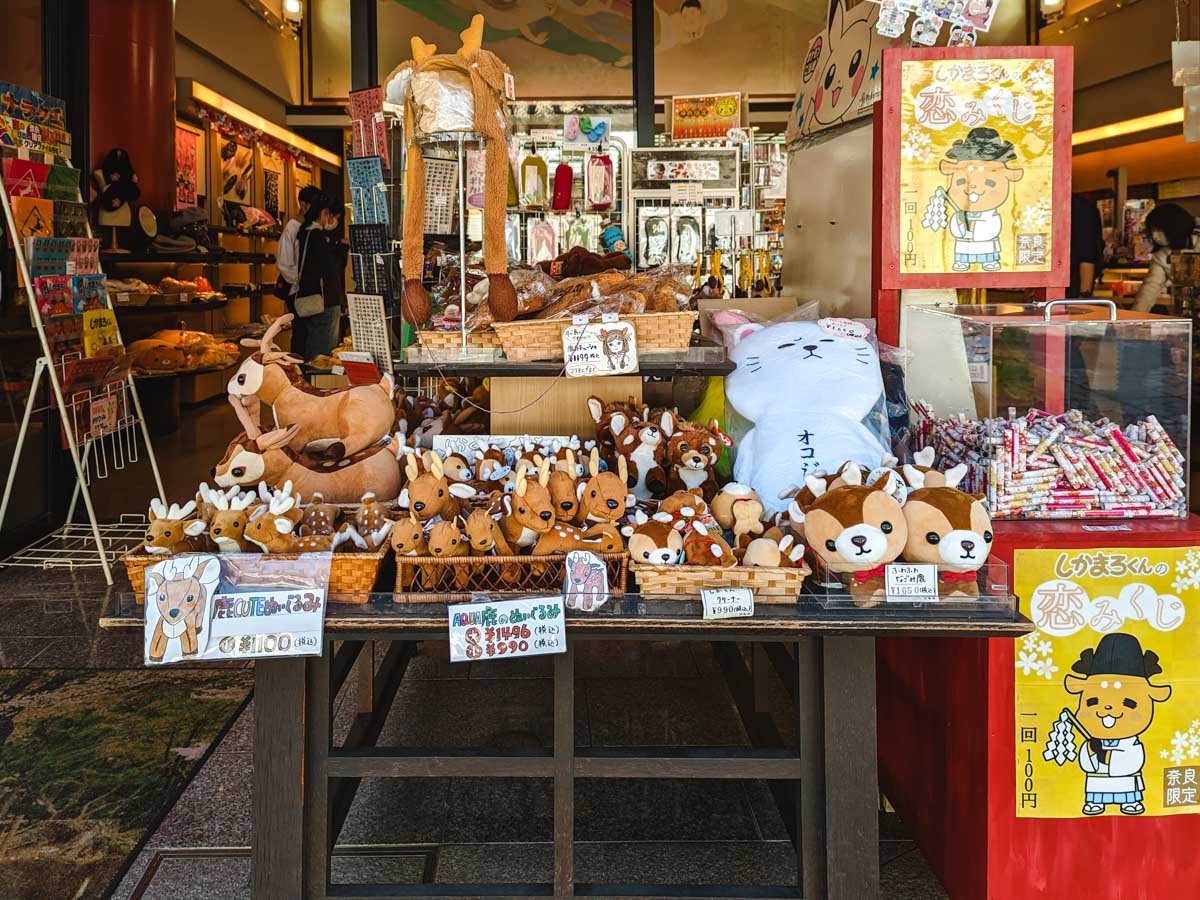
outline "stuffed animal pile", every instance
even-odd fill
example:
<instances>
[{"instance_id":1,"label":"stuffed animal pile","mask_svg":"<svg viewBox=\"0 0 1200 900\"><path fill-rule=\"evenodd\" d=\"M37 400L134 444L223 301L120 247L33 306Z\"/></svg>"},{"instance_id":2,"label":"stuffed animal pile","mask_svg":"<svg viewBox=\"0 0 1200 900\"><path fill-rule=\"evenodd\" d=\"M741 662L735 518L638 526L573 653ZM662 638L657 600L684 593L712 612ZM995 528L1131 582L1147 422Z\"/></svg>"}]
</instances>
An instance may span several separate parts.
<instances>
[{"instance_id":1,"label":"stuffed animal pile","mask_svg":"<svg viewBox=\"0 0 1200 900\"><path fill-rule=\"evenodd\" d=\"M786 518L794 532L802 535L837 582L862 605L877 603L885 593L885 565L899 560L937 565L940 597L978 597L977 572L988 560L993 539L991 524L981 495L967 494L955 488L963 473L952 471L929 478L917 465L878 469L868 473L852 462L839 467L835 477L808 476L805 491L796 491L789 503Z\"/></svg>"},{"instance_id":2,"label":"stuffed animal pile","mask_svg":"<svg viewBox=\"0 0 1200 900\"><path fill-rule=\"evenodd\" d=\"M261 481L255 491L242 491L237 485L222 491L201 482L195 498L182 505L164 503L160 498L151 501L143 552L164 557L193 552L245 553L358 552L377 549L387 538L387 508L368 492L355 510L346 510L315 493L305 502L289 480L274 490Z\"/></svg>"}]
</instances>

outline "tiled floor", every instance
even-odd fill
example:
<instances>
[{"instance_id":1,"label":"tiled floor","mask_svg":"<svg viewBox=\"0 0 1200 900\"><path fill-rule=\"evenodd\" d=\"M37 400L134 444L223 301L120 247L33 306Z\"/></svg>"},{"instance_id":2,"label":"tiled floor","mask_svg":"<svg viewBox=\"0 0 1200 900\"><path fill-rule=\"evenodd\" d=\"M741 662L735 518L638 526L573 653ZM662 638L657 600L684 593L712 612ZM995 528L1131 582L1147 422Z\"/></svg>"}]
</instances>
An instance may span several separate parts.
<instances>
[{"instance_id":1,"label":"tiled floor","mask_svg":"<svg viewBox=\"0 0 1200 900\"><path fill-rule=\"evenodd\" d=\"M367 779L355 798L335 853L333 880L351 883L381 881L409 882L550 881L552 876L550 785L528 780L431 779ZM577 879L581 881L769 884L794 882L796 859L768 790L759 782L579 781L576 788ZM576 734L580 745L741 743L746 737L706 646L687 644L580 644ZM241 898L249 896L250 790L252 772L253 704L232 729L132 865L114 898ZM452 667L439 656L421 655L412 664L384 728L380 743L402 746L428 745L440 740L477 747L550 744L550 686L548 661L530 660L507 668L497 663ZM894 900L946 897L938 882L893 815L881 815L882 896ZM353 678L337 700L338 719L346 726L355 708Z\"/></svg>"}]
</instances>

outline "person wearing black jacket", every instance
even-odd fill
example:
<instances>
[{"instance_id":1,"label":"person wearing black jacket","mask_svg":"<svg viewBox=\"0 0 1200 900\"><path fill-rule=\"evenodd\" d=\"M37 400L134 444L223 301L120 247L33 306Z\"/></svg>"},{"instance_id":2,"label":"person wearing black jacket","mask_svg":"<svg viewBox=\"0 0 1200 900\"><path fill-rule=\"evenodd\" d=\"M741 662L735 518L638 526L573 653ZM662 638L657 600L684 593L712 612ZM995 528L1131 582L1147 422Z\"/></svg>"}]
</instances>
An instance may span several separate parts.
<instances>
[{"instance_id":1,"label":"person wearing black jacket","mask_svg":"<svg viewBox=\"0 0 1200 900\"><path fill-rule=\"evenodd\" d=\"M313 205L306 215L299 234L300 262L296 297L305 297L316 294L323 298L324 308L320 313L303 319L297 318L301 340L294 334L295 350L307 361L331 352L339 339L342 309L345 305L344 262L339 263L340 255L328 239L327 232L336 225L334 203L326 196Z\"/></svg>"}]
</instances>

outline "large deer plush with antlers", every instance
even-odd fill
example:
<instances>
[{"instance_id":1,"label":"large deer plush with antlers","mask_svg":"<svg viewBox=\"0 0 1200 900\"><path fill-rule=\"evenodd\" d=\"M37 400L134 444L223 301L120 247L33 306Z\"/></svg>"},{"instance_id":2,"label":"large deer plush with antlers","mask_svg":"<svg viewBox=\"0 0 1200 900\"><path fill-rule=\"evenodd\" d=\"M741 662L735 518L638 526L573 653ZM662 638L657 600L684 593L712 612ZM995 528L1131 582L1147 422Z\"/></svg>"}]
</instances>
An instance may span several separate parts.
<instances>
[{"instance_id":1,"label":"large deer plush with antlers","mask_svg":"<svg viewBox=\"0 0 1200 900\"><path fill-rule=\"evenodd\" d=\"M262 426L259 410L262 403L271 406L277 427L298 426L289 445L295 451L307 450L334 458L350 456L377 443L391 433L396 418L394 377L388 372L377 384L323 389L315 388L304 378L299 367L301 358L282 351L274 343L274 337L294 318L290 313L275 319L261 339L244 338L242 344L257 350L243 361L227 386L229 399L246 433Z\"/></svg>"},{"instance_id":2,"label":"large deer plush with antlers","mask_svg":"<svg viewBox=\"0 0 1200 900\"><path fill-rule=\"evenodd\" d=\"M384 81L388 101L404 104L405 134L409 142L407 188L402 255L403 288L402 313L410 324L421 326L431 317L430 297L421 282L426 178L420 139L432 133L472 131L486 136L483 245L485 269L489 280L488 304L496 321L511 321L517 314L517 296L508 275L505 226L509 164L507 156L506 132L505 81L510 69L491 52L480 49L484 28L484 16L474 15L468 28L460 34L461 46L455 53L437 54L437 45L427 44L418 36L411 37L412 59L401 63ZM452 90L457 96L469 91L472 100L471 123L462 121L460 116L446 115L456 104L427 102L430 97Z\"/></svg>"},{"instance_id":3,"label":"large deer plush with antlers","mask_svg":"<svg viewBox=\"0 0 1200 900\"><path fill-rule=\"evenodd\" d=\"M290 480L303 495L321 494L330 503L357 503L366 491L372 491L380 501L391 501L399 495L401 484L400 464L397 458L401 446L394 439L387 445L370 447L340 459L318 459L292 450L291 446L297 426L293 425L263 433L250 422L248 431L235 438L212 473L217 484L223 487L254 485L261 481L274 488Z\"/></svg>"}]
</instances>

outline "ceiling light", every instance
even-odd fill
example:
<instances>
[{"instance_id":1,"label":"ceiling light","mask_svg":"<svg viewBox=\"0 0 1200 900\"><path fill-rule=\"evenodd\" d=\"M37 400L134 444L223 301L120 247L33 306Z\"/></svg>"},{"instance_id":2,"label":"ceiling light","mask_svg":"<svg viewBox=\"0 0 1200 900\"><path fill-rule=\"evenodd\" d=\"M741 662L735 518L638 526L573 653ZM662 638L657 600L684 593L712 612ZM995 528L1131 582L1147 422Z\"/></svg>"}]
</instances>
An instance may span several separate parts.
<instances>
[{"instance_id":1,"label":"ceiling light","mask_svg":"<svg viewBox=\"0 0 1200 900\"><path fill-rule=\"evenodd\" d=\"M1115 138L1143 131L1182 123L1184 119L1184 109L1181 107L1076 132L1072 136L1072 145L1077 146L1088 143Z\"/></svg>"},{"instance_id":2,"label":"ceiling light","mask_svg":"<svg viewBox=\"0 0 1200 900\"><path fill-rule=\"evenodd\" d=\"M286 16L295 19L301 18L303 9L300 0L284 0L283 6L283 10Z\"/></svg>"}]
</instances>

